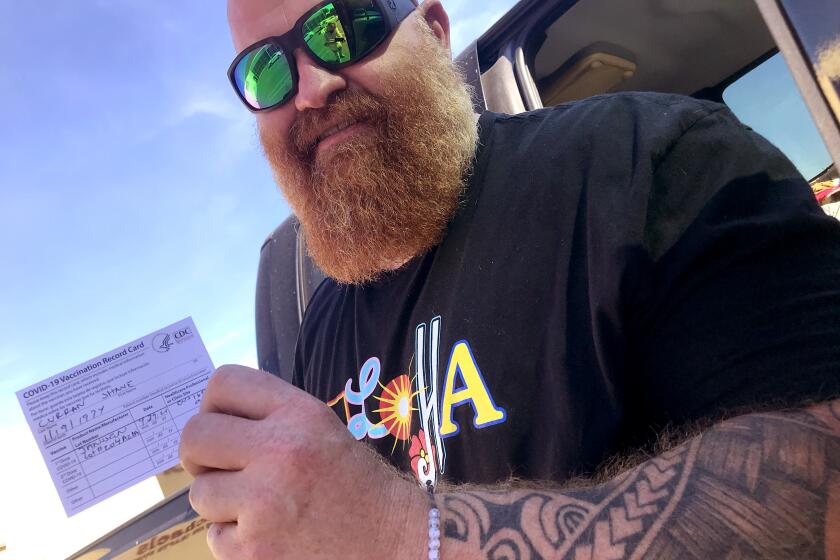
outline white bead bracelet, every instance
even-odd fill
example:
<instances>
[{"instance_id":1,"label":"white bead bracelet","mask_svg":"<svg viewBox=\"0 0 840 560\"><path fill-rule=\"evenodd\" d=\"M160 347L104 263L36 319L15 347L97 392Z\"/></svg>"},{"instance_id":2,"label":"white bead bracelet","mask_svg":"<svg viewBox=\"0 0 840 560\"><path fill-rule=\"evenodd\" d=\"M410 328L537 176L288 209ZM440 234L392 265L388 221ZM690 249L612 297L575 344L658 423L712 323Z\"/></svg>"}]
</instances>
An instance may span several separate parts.
<instances>
[{"instance_id":1,"label":"white bead bracelet","mask_svg":"<svg viewBox=\"0 0 840 560\"><path fill-rule=\"evenodd\" d=\"M440 512L437 508L433 507L429 511L429 530L428 534L429 538L428 543L428 560L440 560L440 534Z\"/></svg>"},{"instance_id":2,"label":"white bead bracelet","mask_svg":"<svg viewBox=\"0 0 840 560\"><path fill-rule=\"evenodd\" d=\"M440 512L434 501L434 492L435 488L431 481L426 481L426 489L428 493L431 504L428 516L428 560L440 560L440 549L441 543L440 538L441 534L440 529Z\"/></svg>"}]
</instances>

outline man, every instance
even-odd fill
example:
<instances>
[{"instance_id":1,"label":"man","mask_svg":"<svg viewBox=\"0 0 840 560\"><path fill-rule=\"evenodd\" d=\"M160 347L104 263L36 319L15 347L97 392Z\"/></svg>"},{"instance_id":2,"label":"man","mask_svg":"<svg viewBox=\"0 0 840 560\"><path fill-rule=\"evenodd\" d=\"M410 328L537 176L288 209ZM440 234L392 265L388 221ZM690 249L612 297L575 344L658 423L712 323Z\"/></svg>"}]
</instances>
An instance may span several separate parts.
<instances>
[{"instance_id":1,"label":"man","mask_svg":"<svg viewBox=\"0 0 840 560\"><path fill-rule=\"evenodd\" d=\"M329 22L324 33L324 45L331 50L334 54L335 61L340 62L342 61L342 44L345 40L343 36L338 31L335 22Z\"/></svg>"},{"instance_id":2,"label":"man","mask_svg":"<svg viewBox=\"0 0 840 560\"><path fill-rule=\"evenodd\" d=\"M837 224L821 214L807 185L775 149L736 121L724 107L681 97L646 94L607 96L516 117L483 114L476 124L466 91L449 59L449 23L441 2L335 2L348 30L359 3L383 13L382 40L359 45L348 32L349 61L338 68L318 59L300 40L302 26L319 6L312 0L229 0L229 18L238 56L230 70L234 88L257 116L264 151L303 228L312 257L330 277L315 294L302 326L295 363L295 386L239 366L222 366L210 380L201 413L188 422L182 437L181 462L196 478L189 495L196 510L213 523L207 541L218 558L783 558L840 557L840 354L840 235ZM254 62L265 55L284 58L295 85L283 91L258 85L282 82Z\"/></svg>"}]
</instances>

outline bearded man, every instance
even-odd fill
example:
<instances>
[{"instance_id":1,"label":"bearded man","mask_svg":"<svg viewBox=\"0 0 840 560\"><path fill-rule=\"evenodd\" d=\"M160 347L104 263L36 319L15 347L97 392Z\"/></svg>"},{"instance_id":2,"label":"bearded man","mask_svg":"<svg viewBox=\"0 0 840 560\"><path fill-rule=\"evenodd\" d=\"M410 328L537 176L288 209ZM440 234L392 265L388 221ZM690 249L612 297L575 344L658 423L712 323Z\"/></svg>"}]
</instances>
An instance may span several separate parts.
<instances>
[{"instance_id":1,"label":"bearded man","mask_svg":"<svg viewBox=\"0 0 840 560\"><path fill-rule=\"evenodd\" d=\"M195 509L212 523L207 542L217 558L797 558L840 557L840 315L840 225L820 212L807 184L777 150L736 120L724 106L670 95L632 94L605 96L521 115L473 114L469 94L450 59L448 18L439 0L416 5L410 0L229 0L229 20L238 54L229 73L237 94L256 115L265 154L304 231L311 256L328 275L307 309L297 346L292 384L241 366L223 366L211 377L202 406L183 431L180 458L195 479L189 496ZM348 59L336 64L316 32L334 20L347 41Z\"/></svg>"}]
</instances>

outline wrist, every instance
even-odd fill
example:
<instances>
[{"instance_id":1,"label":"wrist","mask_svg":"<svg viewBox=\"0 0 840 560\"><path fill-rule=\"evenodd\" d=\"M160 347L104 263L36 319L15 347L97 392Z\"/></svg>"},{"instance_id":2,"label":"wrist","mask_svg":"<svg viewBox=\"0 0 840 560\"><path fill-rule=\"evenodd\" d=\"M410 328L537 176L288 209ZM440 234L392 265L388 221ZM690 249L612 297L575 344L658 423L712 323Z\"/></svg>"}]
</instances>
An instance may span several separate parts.
<instances>
[{"instance_id":1,"label":"wrist","mask_svg":"<svg viewBox=\"0 0 840 560\"><path fill-rule=\"evenodd\" d=\"M377 548L385 552L381 558L413 560L421 559L425 560L428 556L428 518L431 505L427 492L414 482L398 479L393 482L380 503L389 505L385 510L384 522L378 529L378 539L382 546Z\"/></svg>"}]
</instances>

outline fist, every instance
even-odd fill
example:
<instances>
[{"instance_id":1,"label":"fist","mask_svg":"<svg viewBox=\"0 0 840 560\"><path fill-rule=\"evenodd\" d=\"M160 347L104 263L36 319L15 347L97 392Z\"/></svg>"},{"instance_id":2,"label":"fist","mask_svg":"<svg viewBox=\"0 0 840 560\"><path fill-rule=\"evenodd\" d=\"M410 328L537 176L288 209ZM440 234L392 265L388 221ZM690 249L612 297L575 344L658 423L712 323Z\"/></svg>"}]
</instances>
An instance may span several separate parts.
<instances>
[{"instance_id":1,"label":"fist","mask_svg":"<svg viewBox=\"0 0 840 560\"><path fill-rule=\"evenodd\" d=\"M428 506L424 492L384 463L370 448L354 439L333 412L323 403L278 378L243 366L222 366L211 376L198 414L187 423L181 437L180 456L183 467L195 477L189 496L194 509L212 524L208 532L208 545L217 559L414 558L423 557Z\"/></svg>"}]
</instances>

